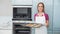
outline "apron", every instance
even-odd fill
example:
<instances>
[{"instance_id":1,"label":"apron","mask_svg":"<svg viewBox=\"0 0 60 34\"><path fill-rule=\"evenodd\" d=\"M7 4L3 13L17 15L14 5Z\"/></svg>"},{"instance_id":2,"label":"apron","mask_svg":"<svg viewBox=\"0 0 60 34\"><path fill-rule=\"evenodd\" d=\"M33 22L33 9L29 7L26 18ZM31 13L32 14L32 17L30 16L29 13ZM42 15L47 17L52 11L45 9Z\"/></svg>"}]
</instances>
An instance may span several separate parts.
<instances>
[{"instance_id":1,"label":"apron","mask_svg":"<svg viewBox=\"0 0 60 34\"><path fill-rule=\"evenodd\" d=\"M47 34L47 27L45 25L45 21L46 22L44 14L42 15L44 16L36 16L36 20L35 21L36 23L40 23L44 25L45 26L42 26L39 28L35 28L35 34Z\"/></svg>"}]
</instances>

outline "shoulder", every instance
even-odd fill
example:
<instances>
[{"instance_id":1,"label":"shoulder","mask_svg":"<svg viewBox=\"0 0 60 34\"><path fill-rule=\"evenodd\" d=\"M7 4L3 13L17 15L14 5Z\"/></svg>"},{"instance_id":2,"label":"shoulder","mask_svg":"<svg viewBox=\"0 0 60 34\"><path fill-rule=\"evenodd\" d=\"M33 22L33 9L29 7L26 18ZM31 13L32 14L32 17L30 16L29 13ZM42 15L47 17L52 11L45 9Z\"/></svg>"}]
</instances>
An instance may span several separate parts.
<instances>
[{"instance_id":1,"label":"shoulder","mask_svg":"<svg viewBox=\"0 0 60 34\"><path fill-rule=\"evenodd\" d=\"M45 13L43 14L47 15L49 14Z\"/></svg>"},{"instance_id":2,"label":"shoulder","mask_svg":"<svg viewBox=\"0 0 60 34\"><path fill-rule=\"evenodd\" d=\"M37 12L35 15L34 13L34 16L38 16Z\"/></svg>"},{"instance_id":3,"label":"shoulder","mask_svg":"<svg viewBox=\"0 0 60 34\"><path fill-rule=\"evenodd\" d=\"M48 16L48 14L46 13L43 14L46 16Z\"/></svg>"},{"instance_id":4,"label":"shoulder","mask_svg":"<svg viewBox=\"0 0 60 34\"><path fill-rule=\"evenodd\" d=\"M49 17L47 13L44 13L46 20L49 20Z\"/></svg>"}]
</instances>

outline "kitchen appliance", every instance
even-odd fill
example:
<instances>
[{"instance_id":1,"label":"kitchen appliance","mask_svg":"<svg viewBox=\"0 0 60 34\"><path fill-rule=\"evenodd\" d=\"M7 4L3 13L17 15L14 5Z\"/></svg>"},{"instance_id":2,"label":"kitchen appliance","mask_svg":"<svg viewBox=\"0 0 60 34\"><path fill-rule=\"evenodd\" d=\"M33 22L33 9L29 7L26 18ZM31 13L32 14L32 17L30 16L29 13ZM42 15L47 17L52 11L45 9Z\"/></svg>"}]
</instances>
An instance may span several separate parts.
<instances>
[{"instance_id":1,"label":"kitchen appliance","mask_svg":"<svg viewBox=\"0 0 60 34\"><path fill-rule=\"evenodd\" d=\"M13 34L31 34L31 27L23 26L22 25L22 24L26 24L26 21L32 21L32 17L31 19L32 15L31 17L32 11L32 6L25 6L21 5L23 6L13 6L13 20L12 18L13 24ZM21 22L20 23L20 21L21 21ZM25 22L24 23L24 21L25 21Z\"/></svg>"},{"instance_id":2,"label":"kitchen appliance","mask_svg":"<svg viewBox=\"0 0 60 34\"><path fill-rule=\"evenodd\" d=\"M21 26L26 23L13 23L13 34L31 34L31 28L29 27L27 27Z\"/></svg>"},{"instance_id":3,"label":"kitchen appliance","mask_svg":"<svg viewBox=\"0 0 60 34\"><path fill-rule=\"evenodd\" d=\"M14 6L13 9L13 20L32 20L31 17L32 7L30 6Z\"/></svg>"}]
</instances>

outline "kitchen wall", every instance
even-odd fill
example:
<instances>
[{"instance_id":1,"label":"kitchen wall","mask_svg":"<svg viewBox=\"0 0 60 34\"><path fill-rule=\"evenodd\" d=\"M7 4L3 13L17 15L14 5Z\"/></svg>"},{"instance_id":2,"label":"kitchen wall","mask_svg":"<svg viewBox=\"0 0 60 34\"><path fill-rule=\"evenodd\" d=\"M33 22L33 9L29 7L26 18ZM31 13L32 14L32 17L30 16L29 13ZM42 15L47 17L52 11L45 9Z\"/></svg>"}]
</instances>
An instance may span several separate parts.
<instances>
[{"instance_id":1,"label":"kitchen wall","mask_svg":"<svg viewBox=\"0 0 60 34\"><path fill-rule=\"evenodd\" d=\"M0 34L12 34L12 15L13 11L12 13L12 7L11 0L0 0Z\"/></svg>"},{"instance_id":2,"label":"kitchen wall","mask_svg":"<svg viewBox=\"0 0 60 34\"><path fill-rule=\"evenodd\" d=\"M11 7L12 3L11 5L11 0L0 0L0 16L12 16L12 5Z\"/></svg>"},{"instance_id":3,"label":"kitchen wall","mask_svg":"<svg viewBox=\"0 0 60 34\"><path fill-rule=\"evenodd\" d=\"M8 23L13 23L11 22L12 21L12 15L13 15L13 12L12 12L12 4L11 4L11 0L5 0L5 1L4 0L0 0L0 23L1 25L0 26L3 26L4 25L4 26L7 25ZM4 24L6 24L4 25Z\"/></svg>"}]
</instances>

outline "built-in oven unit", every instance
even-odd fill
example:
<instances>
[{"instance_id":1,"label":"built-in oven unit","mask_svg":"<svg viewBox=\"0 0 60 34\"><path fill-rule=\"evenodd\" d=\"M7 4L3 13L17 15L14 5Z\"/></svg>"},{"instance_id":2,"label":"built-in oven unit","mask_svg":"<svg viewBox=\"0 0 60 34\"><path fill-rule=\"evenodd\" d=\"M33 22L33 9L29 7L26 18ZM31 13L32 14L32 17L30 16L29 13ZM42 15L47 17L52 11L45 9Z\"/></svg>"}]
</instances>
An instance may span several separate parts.
<instances>
[{"instance_id":1,"label":"built-in oven unit","mask_svg":"<svg viewBox=\"0 0 60 34\"><path fill-rule=\"evenodd\" d=\"M32 13L32 6L13 6L13 20L12 18L13 24L13 34L31 34L31 28L29 27L23 26L21 25L27 23L24 21L32 21L32 15L31 17ZM25 23L22 23L23 22Z\"/></svg>"},{"instance_id":2,"label":"built-in oven unit","mask_svg":"<svg viewBox=\"0 0 60 34\"><path fill-rule=\"evenodd\" d=\"M31 17L32 10L32 6L14 6L13 9L13 20L33 20L31 19L32 15Z\"/></svg>"},{"instance_id":3,"label":"built-in oven unit","mask_svg":"<svg viewBox=\"0 0 60 34\"><path fill-rule=\"evenodd\" d=\"M22 26L22 25L26 23L13 23L13 34L31 34L31 28L30 27Z\"/></svg>"}]
</instances>

